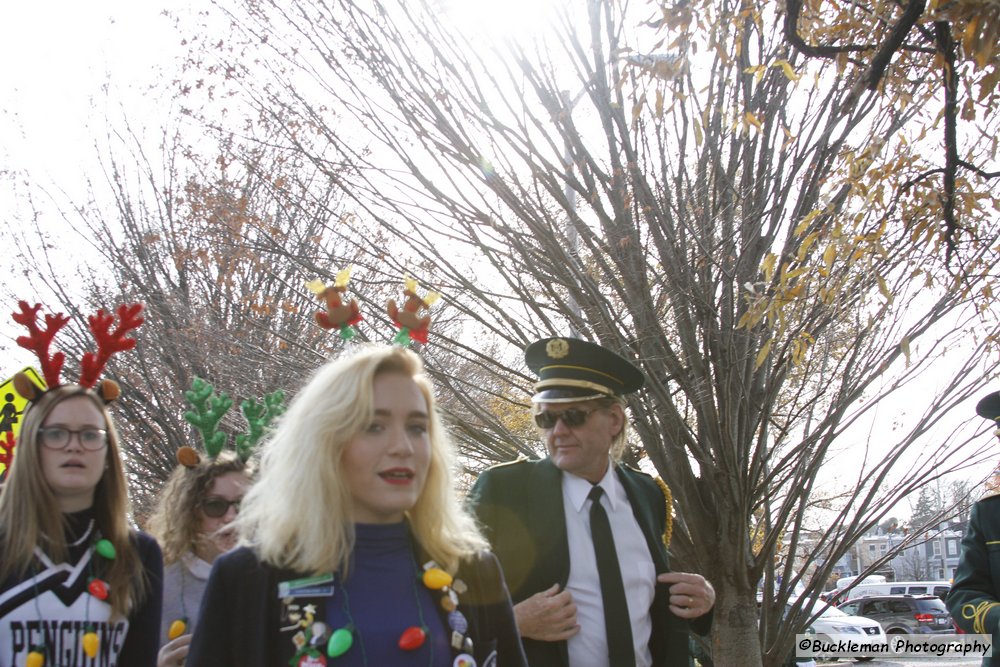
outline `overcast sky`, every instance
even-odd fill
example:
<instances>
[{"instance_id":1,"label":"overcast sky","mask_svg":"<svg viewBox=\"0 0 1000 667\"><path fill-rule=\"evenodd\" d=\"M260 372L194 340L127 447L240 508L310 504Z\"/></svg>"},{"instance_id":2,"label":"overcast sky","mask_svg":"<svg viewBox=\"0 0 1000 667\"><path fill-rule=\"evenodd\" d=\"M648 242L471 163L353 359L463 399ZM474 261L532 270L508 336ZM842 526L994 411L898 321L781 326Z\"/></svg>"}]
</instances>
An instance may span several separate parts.
<instances>
[{"instance_id":1,"label":"overcast sky","mask_svg":"<svg viewBox=\"0 0 1000 667\"><path fill-rule=\"evenodd\" d=\"M163 10L177 11L187 5L186 0L157 0L149 1L99 0L84 3L67 0L6 3L0 11L0 58L5 65L0 70L0 155L5 167L26 168L62 179L73 175L92 158L95 121L101 123L105 117L109 98L134 106L137 114L150 112L148 89L151 83L162 81L163 69L171 66L180 50L179 40ZM104 93L107 85L112 87L113 96Z\"/></svg>"},{"instance_id":2,"label":"overcast sky","mask_svg":"<svg viewBox=\"0 0 1000 667\"><path fill-rule=\"evenodd\" d=\"M77 200L84 195L83 178L95 171L96 146L103 143L108 118L120 118L124 112L139 125L161 125L170 72L181 50L180 39L164 11L187 12L189 0L99 0L83 3L69 0L6 2L0 5L0 143L0 172L6 171L9 177L0 180L0 208L5 226L24 214L23 187L19 187L20 199L14 196L10 172L30 176L31 181L53 192L62 191ZM31 360L31 355L16 348L7 352L0 374ZM41 224L58 229L63 223L53 209L42 215ZM9 337L13 325L3 316L0 331Z\"/></svg>"}]
</instances>

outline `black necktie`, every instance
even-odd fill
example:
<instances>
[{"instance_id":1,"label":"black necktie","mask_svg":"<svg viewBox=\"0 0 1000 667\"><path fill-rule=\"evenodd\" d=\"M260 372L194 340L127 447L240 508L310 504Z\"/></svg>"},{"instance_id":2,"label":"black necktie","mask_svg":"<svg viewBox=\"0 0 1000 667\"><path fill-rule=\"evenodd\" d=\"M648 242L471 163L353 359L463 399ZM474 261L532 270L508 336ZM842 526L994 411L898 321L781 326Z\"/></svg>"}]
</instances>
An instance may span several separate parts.
<instances>
[{"instance_id":1,"label":"black necktie","mask_svg":"<svg viewBox=\"0 0 1000 667\"><path fill-rule=\"evenodd\" d=\"M608 517L600 501L603 491L602 487L595 485L588 496L592 502L590 513L590 524L600 582L609 655L609 664L613 667L634 667L635 659L631 626L621 572Z\"/></svg>"}]
</instances>

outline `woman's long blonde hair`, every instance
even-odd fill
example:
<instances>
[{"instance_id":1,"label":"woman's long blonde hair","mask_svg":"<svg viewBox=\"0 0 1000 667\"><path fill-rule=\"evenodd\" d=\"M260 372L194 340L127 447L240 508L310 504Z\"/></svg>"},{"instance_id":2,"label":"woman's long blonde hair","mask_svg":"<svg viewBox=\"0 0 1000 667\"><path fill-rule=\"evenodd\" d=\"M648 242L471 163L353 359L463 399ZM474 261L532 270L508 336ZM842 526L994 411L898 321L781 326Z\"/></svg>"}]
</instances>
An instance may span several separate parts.
<instances>
[{"instance_id":1,"label":"woman's long blonde hair","mask_svg":"<svg viewBox=\"0 0 1000 667\"><path fill-rule=\"evenodd\" d=\"M342 471L341 459L345 447L370 423L374 415L372 386L376 376L383 373L402 373L415 381L426 401L429 418L430 463L425 485L414 507L406 513L413 535L427 554L445 568L454 571L460 559L488 546L471 517L462 507L454 493L452 448L438 414L431 383L423 371L421 359L408 349L371 344L354 353L333 360L320 367L294 399L264 446L259 480L246 495L236 524L245 541L250 541L264 562L304 573L347 572L354 541L351 495Z\"/></svg>"},{"instance_id":2,"label":"woman's long blonde hair","mask_svg":"<svg viewBox=\"0 0 1000 667\"><path fill-rule=\"evenodd\" d=\"M183 554L194 550L201 537L202 516L199 508L214 480L223 475L233 472L245 473L249 477L252 469L231 452L225 451L214 458L205 457L195 466L190 468L179 464L172 473L161 491L155 512L149 521L149 530L159 541L163 554L165 565L170 565L180 559Z\"/></svg>"},{"instance_id":3,"label":"woman's long blonde hair","mask_svg":"<svg viewBox=\"0 0 1000 667\"><path fill-rule=\"evenodd\" d=\"M114 617L126 617L130 609L144 599L148 586L137 550L132 541L127 518L129 503L117 432L104 401L91 390L77 385L62 385L46 392L27 408L17 442L13 462L0 497L0 582L12 576L25 577L36 563L34 551L37 546L55 562L65 562L68 552L65 536L65 519L41 467L39 431L55 406L66 399L82 396L92 401L104 417L107 434L106 466L95 490L93 508L95 523L102 536L113 543L117 554L110 562L104 577L109 585L109 601Z\"/></svg>"}]
</instances>

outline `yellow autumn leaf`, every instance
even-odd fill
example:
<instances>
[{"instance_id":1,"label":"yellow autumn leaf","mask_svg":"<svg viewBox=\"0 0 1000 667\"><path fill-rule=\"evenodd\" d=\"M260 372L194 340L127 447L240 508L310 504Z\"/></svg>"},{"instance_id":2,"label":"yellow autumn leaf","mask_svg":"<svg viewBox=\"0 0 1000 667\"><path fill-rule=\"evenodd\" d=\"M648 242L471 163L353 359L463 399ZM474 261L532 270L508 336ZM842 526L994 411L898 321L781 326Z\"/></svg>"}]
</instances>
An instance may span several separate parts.
<instances>
[{"instance_id":1,"label":"yellow autumn leaf","mask_svg":"<svg viewBox=\"0 0 1000 667\"><path fill-rule=\"evenodd\" d=\"M975 58L978 68L985 68L989 62L995 50L995 46L991 46L988 40L984 40L980 47L975 53Z\"/></svg>"},{"instance_id":2,"label":"yellow autumn leaf","mask_svg":"<svg viewBox=\"0 0 1000 667\"><path fill-rule=\"evenodd\" d=\"M782 274L781 279L782 284L784 284L791 280L800 276L808 271L808 267L800 267L790 271L786 271L788 266L787 264L782 268L785 269Z\"/></svg>"},{"instance_id":3,"label":"yellow autumn leaf","mask_svg":"<svg viewBox=\"0 0 1000 667\"><path fill-rule=\"evenodd\" d=\"M907 366L909 366L910 360L910 344L908 338L904 337L900 343L900 347L905 357Z\"/></svg>"},{"instance_id":4,"label":"yellow autumn leaf","mask_svg":"<svg viewBox=\"0 0 1000 667\"><path fill-rule=\"evenodd\" d=\"M877 276L878 285L881 293L886 299L888 304L893 304L894 298L887 284L883 277Z\"/></svg>"},{"instance_id":5,"label":"yellow autumn leaf","mask_svg":"<svg viewBox=\"0 0 1000 667\"><path fill-rule=\"evenodd\" d=\"M826 249L823 254L823 259L826 269L828 270L832 269L833 264L836 259L837 255L837 250L835 245L831 244Z\"/></svg>"},{"instance_id":6,"label":"yellow autumn leaf","mask_svg":"<svg viewBox=\"0 0 1000 667\"><path fill-rule=\"evenodd\" d=\"M801 78L801 75L797 74L791 64L785 60L778 60L773 65L777 67L781 67L785 75L790 81L795 82Z\"/></svg>"},{"instance_id":7,"label":"yellow autumn leaf","mask_svg":"<svg viewBox=\"0 0 1000 667\"><path fill-rule=\"evenodd\" d=\"M774 253L768 253L764 259L761 267L766 281L770 282L773 276L777 257Z\"/></svg>"},{"instance_id":8,"label":"yellow autumn leaf","mask_svg":"<svg viewBox=\"0 0 1000 667\"><path fill-rule=\"evenodd\" d=\"M752 112L747 111L744 115L744 120L746 124L750 124L755 126L759 131L763 132L763 128L761 122L757 118Z\"/></svg>"},{"instance_id":9,"label":"yellow autumn leaf","mask_svg":"<svg viewBox=\"0 0 1000 667\"><path fill-rule=\"evenodd\" d=\"M1000 67L997 67L983 77L980 81L979 93L977 97L977 101L981 102L995 90L1000 82Z\"/></svg>"},{"instance_id":10,"label":"yellow autumn leaf","mask_svg":"<svg viewBox=\"0 0 1000 667\"><path fill-rule=\"evenodd\" d=\"M797 258L799 262L804 261L811 247L819 237L819 232L812 232L804 239L797 253Z\"/></svg>"},{"instance_id":11,"label":"yellow autumn leaf","mask_svg":"<svg viewBox=\"0 0 1000 667\"><path fill-rule=\"evenodd\" d=\"M792 134L788 129L783 126L782 129L785 136L785 139L782 145L781 149L784 150L790 146L796 140L796 135Z\"/></svg>"},{"instance_id":12,"label":"yellow autumn leaf","mask_svg":"<svg viewBox=\"0 0 1000 667\"><path fill-rule=\"evenodd\" d=\"M771 344L773 339L767 341L762 347L758 353L755 360L755 370L760 368L762 366L770 352Z\"/></svg>"},{"instance_id":13,"label":"yellow autumn leaf","mask_svg":"<svg viewBox=\"0 0 1000 667\"><path fill-rule=\"evenodd\" d=\"M979 16L973 16L967 24L964 30L962 38L962 44L963 50L967 53L975 53L978 40L978 32Z\"/></svg>"},{"instance_id":14,"label":"yellow autumn leaf","mask_svg":"<svg viewBox=\"0 0 1000 667\"><path fill-rule=\"evenodd\" d=\"M820 209L814 209L808 213L796 227L794 234L798 237L806 231L811 223L820 213Z\"/></svg>"}]
</instances>

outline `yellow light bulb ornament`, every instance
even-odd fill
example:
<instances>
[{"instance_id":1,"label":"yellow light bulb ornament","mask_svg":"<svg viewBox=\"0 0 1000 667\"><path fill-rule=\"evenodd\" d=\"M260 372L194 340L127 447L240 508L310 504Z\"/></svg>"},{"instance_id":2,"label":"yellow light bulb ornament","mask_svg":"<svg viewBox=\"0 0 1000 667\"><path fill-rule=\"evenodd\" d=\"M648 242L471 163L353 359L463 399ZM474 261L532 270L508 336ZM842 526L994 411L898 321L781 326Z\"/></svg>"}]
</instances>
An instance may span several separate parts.
<instances>
[{"instance_id":1,"label":"yellow light bulb ornament","mask_svg":"<svg viewBox=\"0 0 1000 667\"><path fill-rule=\"evenodd\" d=\"M88 657L94 659L97 655L99 647L99 638L93 628L89 628L82 638L82 644L84 651Z\"/></svg>"},{"instance_id":2,"label":"yellow light bulb ornament","mask_svg":"<svg viewBox=\"0 0 1000 667\"><path fill-rule=\"evenodd\" d=\"M43 647L35 647L29 653L25 663L26 667L43 667L45 663L45 655L43 651Z\"/></svg>"},{"instance_id":3,"label":"yellow light bulb ornament","mask_svg":"<svg viewBox=\"0 0 1000 667\"><path fill-rule=\"evenodd\" d=\"M186 619L177 619L172 622L168 630L168 639L173 640L185 633L186 629Z\"/></svg>"},{"instance_id":4,"label":"yellow light bulb ornament","mask_svg":"<svg viewBox=\"0 0 1000 667\"><path fill-rule=\"evenodd\" d=\"M428 589L435 590L439 590L451 584L453 579L451 575L439 568L432 567L423 572L422 579L424 584Z\"/></svg>"}]
</instances>

